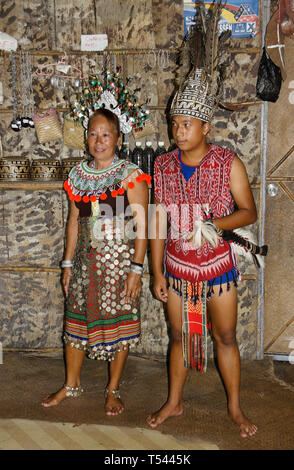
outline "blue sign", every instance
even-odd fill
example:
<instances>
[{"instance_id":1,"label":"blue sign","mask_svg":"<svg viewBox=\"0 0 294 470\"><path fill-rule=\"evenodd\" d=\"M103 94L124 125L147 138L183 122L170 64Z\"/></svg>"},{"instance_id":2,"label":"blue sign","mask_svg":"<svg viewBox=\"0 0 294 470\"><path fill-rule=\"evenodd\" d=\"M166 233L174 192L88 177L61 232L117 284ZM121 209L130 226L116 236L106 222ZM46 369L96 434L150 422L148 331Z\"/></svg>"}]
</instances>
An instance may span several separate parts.
<instances>
[{"instance_id":1,"label":"blue sign","mask_svg":"<svg viewBox=\"0 0 294 470\"><path fill-rule=\"evenodd\" d=\"M258 0L227 0L230 2L224 6L219 23L219 33L229 29L232 33L231 37L236 38L253 37L257 34L258 28L258 17L259 7ZM184 0L184 31L185 35L194 21L195 16L198 14L194 4L199 4L201 0ZM213 2L204 2L207 9L209 9Z\"/></svg>"}]
</instances>

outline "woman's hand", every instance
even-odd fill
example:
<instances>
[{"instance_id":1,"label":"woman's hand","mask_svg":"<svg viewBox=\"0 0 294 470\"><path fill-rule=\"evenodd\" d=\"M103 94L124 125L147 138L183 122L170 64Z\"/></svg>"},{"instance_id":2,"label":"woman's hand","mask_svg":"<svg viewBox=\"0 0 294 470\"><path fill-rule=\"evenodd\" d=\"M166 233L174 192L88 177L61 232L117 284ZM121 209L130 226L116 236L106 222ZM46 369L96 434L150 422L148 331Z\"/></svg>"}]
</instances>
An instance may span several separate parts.
<instances>
[{"instance_id":1,"label":"woman's hand","mask_svg":"<svg viewBox=\"0 0 294 470\"><path fill-rule=\"evenodd\" d=\"M66 298L68 296L68 292L69 284L71 278L72 272L72 268L68 267L63 269L62 283L64 290Z\"/></svg>"},{"instance_id":2,"label":"woman's hand","mask_svg":"<svg viewBox=\"0 0 294 470\"><path fill-rule=\"evenodd\" d=\"M153 285L153 289L156 297L163 302L166 303L168 298L168 293L166 277L161 273L161 274L156 275L154 276Z\"/></svg>"},{"instance_id":3,"label":"woman's hand","mask_svg":"<svg viewBox=\"0 0 294 470\"><path fill-rule=\"evenodd\" d=\"M133 301L140 295L142 286L141 276L131 271L130 271L126 280L125 283L123 294L125 295L125 299L126 303L130 303Z\"/></svg>"}]
</instances>

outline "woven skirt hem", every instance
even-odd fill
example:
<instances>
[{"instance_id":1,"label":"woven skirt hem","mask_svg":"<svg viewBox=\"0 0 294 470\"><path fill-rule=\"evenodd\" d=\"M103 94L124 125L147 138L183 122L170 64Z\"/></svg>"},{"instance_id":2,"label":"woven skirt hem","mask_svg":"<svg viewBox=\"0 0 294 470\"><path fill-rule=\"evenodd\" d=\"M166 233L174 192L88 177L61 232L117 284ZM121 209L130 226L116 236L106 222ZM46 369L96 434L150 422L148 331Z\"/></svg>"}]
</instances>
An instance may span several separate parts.
<instances>
[{"instance_id":1,"label":"woven skirt hem","mask_svg":"<svg viewBox=\"0 0 294 470\"><path fill-rule=\"evenodd\" d=\"M65 345L75 348L82 351L85 351L90 359L97 360L113 361L115 358L116 353L118 353L128 349L128 348L133 348L137 346L140 340L139 336L128 340L119 341L118 343L112 346L95 346L90 348L87 340L81 340L72 337L66 333L65 333L63 338Z\"/></svg>"}]
</instances>

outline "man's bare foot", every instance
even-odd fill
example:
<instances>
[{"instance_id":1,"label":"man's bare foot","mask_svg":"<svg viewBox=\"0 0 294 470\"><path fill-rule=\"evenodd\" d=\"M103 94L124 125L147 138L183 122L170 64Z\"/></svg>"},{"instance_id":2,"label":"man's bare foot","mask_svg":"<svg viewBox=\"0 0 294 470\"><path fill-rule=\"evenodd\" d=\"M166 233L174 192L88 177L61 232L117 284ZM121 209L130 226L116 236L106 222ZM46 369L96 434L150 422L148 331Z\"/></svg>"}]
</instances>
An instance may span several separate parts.
<instances>
[{"instance_id":1,"label":"man's bare foot","mask_svg":"<svg viewBox=\"0 0 294 470\"><path fill-rule=\"evenodd\" d=\"M168 403L166 403L160 410L153 414L148 416L147 418L147 422L151 428L155 428L159 425L163 423L164 421L170 417L176 416L180 416L183 412L183 409L182 404L178 405L175 406Z\"/></svg>"},{"instance_id":2,"label":"man's bare foot","mask_svg":"<svg viewBox=\"0 0 294 470\"><path fill-rule=\"evenodd\" d=\"M124 413L123 412L125 408L123 403L120 397L119 393L112 393L115 392L119 392L117 391L108 390L106 391L105 406L105 411L107 416L116 416L122 413Z\"/></svg>"},{"instance_id":3,"label":"man's bare foot","mask_svg":"<svg viewBox=\"0 0 294 470\"><path fill-rule=\"evenodd\" d=\"M239 411L234 413L229 411L229 415L232 420L239 428L241 437L245 438L249 436L253 436L257 431L257 426L250 422L241 411Z\"/></svg>"},{"instance_id":4,"label":"man's bare foot","mask_svg":"<svg viewBox=\"0 0 294 470\"><path fill-rule=\"evenodd\" d=\"M41 404L42 404L43 407L49 407L58 405L58 404L66 398L66 390L64 386L63 388L58 391L55 393L51 394L44 399Z\"/></svg>"}]
</instances>

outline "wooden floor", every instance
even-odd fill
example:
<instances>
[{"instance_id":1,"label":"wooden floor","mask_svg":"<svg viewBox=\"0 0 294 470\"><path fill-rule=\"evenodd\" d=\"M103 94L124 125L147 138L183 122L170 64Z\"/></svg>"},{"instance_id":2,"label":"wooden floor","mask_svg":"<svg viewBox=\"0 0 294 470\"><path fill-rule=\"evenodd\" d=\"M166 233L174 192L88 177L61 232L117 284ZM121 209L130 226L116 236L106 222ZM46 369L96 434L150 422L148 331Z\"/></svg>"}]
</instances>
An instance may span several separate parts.
<instances>
[{"instance_id":1,"label":"wooden floor","mask_svg":"<svg viewBox=\"0 0 294 470\"><path fill-rule=\"evenodd\" d=\"M227 415L224 389L214 362L210 360L206 374L189 371L184 391L184 415L169 419L155 430L150 429L146 421L147 416L160 408L166 399L168 382L166 363L130 356L123 375L120 388L126 411L121 415L114 417L106 416L104 410L104 392L108 375L106 364L102 361L85 360L81 378L84 392L80 398L65 400L57 406L49 408L42 407L41 402L47 395L59 389L64 382L64 365L62 356L43 356L36 353L29 354L3 351L3 362L0 366L1 382L0 407L0 449L84 450L161 450L205 449L226 450L294 450L294 367L290 363L278 365L269 359L258 361L242 361L241 388L241 402L244 412L258 427L258 432L254 437L243 439Z\"/></svg>"},{"instance_id":2,"label":"wooden floor","mask_svg":"<svg viewBox=\"0 0 294 470\"><path fill-rule=\"evenodd\" d=\"M156 450L218 450L217 446L196 438L192 441L180 441L172 436L162 434L160 431L138 428L131 428L118 426L86 424L77 425L70 423L52 423L44 421L36 421L17 419L2 419L0 422L0 449L3 450L147 450L151 449Z\"/></svg>"}]
</instances>

